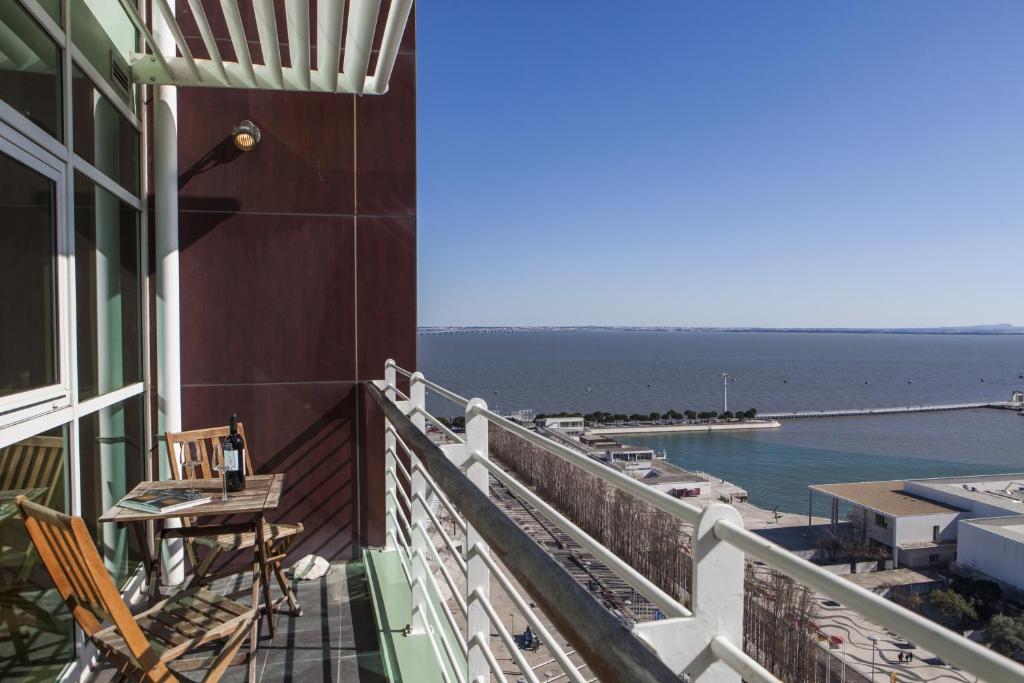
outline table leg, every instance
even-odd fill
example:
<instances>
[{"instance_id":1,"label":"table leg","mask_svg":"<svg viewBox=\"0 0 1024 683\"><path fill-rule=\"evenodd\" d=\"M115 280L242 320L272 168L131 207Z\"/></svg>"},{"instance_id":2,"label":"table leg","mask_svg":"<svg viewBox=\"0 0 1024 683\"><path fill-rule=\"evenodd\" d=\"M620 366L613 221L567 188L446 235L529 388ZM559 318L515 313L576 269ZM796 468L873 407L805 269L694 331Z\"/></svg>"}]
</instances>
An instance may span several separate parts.
<instances>
[{"instance_id":1,"label":"table leg","mask_svg":"<svg viewBox=\"0 0 1024 683\"><path fill-rule=\"evenodd\" d=\"M157 602L159 598L158 584L160 575L159 566L159 548L155 556L151 545L148 532L145 522L127 524L136 538L138 544L142 550L144 566L146 575L146 588L149 605L151 606Z\"/></svg>"},{"instance_id":2,"label":"table leg","mask_svg":"<svg viewBox=\"0 0 1024 683\"><path fill-rule=\"evenodd\" d=\"M260 563L261 556L258 542L254 546L253 566L252 570L253 574L252 589L252 607L257 612L251 628L249 652L248 671L249 683L255 683L256 677L256 657L258 650L258 643L261 618L259 612L261 570ZM256 515L256 523L261 527L261 515Z\"/></svg>"},{"instance_id":3,"label":"table leg","mask_svg":"<svg viewBox=\"0 0 1024 683\"><path fill-rule=\"evenodd\" d=\"M269 567L267 560L267 544L265 536L263 513L258 513L256 521L256 549L263 590L263 596L267 617L269 634L273 638L276 624L276 613L271 594Z\"/></svg>"}]
</instances>

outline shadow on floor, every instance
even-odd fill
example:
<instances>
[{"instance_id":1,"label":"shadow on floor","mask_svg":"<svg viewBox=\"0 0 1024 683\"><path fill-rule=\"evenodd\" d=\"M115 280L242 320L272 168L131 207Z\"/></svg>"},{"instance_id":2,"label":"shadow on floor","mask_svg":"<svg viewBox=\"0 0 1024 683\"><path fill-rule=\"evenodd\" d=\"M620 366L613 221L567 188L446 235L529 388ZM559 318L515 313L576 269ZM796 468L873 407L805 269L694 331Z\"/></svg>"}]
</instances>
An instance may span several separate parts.
<instances>
[{"instance_id":1,"label":"shadow on floor","mask_svg":"<svg viewBox=\"0 0 1024 683\"><path fill-rule=\"evenodd\" d=\"M265 623L261 629L261 637L257 657L257 682L300 681L304 683L382 683L386 681L382 669L374 619L365 577L361 562L332 563L330 574L320 579L306 582L292 581L304 615L296 618L287 612L286 604L278 618L275 636L271 639ZM242 574L216 582L213 587L218 593L232 595L240 602L249 604L249 576ZM221 680L227 683L242 683L247 680L247 666L232 666ZM201 681L204 671L188 672L188 680ZM107 671L98 680L104 683L112 678ZM279 597L279 590L275 583L274 598Z\"/></svg>"}]
</instances>

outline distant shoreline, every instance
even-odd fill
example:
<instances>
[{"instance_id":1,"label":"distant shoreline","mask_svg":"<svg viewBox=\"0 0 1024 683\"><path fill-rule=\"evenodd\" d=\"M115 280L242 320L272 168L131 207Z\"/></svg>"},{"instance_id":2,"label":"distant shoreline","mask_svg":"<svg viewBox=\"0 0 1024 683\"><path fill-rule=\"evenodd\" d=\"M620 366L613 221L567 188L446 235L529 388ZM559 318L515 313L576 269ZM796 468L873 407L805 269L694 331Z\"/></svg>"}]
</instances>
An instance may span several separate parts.
<instances>
[{"instance_id":1,"label":"distant shoreline","mask_svg":"<svg viewBox=\"0 0 1024 683\"><path fill-rule=\"evenodd\" d=\"M937 336L1024 336L1024 326L1002 325L980 325L976 326L924 328L770 328L748 327L695 327L673 326L650 327L636 326L449 326L424 326L417 329L417 335L427 336L451 334L524 334L544 332L672 332L676 333L701 332L770 333L840 334L932 335Z\"/></svg>"}]
</instances>

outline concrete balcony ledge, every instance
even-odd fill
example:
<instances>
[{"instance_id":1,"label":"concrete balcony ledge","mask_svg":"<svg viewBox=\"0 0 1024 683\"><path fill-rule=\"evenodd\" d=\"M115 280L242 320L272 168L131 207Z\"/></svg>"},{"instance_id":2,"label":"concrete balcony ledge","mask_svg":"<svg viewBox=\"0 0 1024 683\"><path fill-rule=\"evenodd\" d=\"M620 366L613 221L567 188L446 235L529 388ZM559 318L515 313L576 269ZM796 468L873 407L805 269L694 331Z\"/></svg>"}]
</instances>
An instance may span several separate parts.
<instances>
[{"instance_id":1,"label":"concrete balcony ledge","mask_svg":"<svg viewBox=\"0 0 1024 683\"><path fill-rule=\"evenodd\" d=\"M398 550L363 549L362 560L376 624L381 662L387 679L395 683L435 683L446 679L442 671L443 666L450 681L457 679L448 660L439 661L431 644L429 635L425 633L405 635L405 628L411 622L412 602L411 589L402 568ZM443 600L432 588L428 588L428 599L432 601L435 613L441 616ZM457 640L448 623L432 625L445 631L449 642L455 644ZM456 649L457 665L464 672L466 663L461 652Z\"/></svg>"}]
</instances>

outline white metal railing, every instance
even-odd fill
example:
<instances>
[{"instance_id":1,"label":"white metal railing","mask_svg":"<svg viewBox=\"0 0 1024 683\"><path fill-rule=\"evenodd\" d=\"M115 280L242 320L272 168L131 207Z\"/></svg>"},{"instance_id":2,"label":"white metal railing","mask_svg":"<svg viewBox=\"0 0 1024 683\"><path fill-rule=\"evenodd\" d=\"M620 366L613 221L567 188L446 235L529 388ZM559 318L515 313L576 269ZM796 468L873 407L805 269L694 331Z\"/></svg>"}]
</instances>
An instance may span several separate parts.
<instances>
[{"instance_id":1,"label":"white metal railing","mask_svg":"<svg viewBox=\"0 0 1024 683\"><path fill-rule=\"evenodd\" d=\"M1024 680L1024 667L927 619L812 564L744 528L740 515L730 506L716 502L704 508L676 499L491 411L481 399L467 399L388 360L384 380L374 383L421 433L429 421L451 442L438 447L448 461L462 470L475 487L487 495L489 478L493 476L543 515L663 613L666 618L633 625L632 634L649 645L674 674L703 683L769 682L778 680L742 649L744 557L752 557L862 614L986 681ZM442 651L453 669L464 665L459 681L506 680L492 649L489 634L494 630L527 681L537 680L489 598L494 580L549 650L562 672L557 679L585 683L592 678L561 646L541 618L491 556L486 543L437 484L413 448L401 438L390 420L385 420L387 545L400 553L413 593L412 631L428 634L439 659ZM690 610L615 555L488 457L488 428L492 424L585 471L693 527L693 580ZM453 647L436 610L423 604L428 585L440 596L433 572L440 571L464 620L465 636L459 635ZM427 389L465 410L466 432L461 438L426 411L425 397ZM459 545L426 502L435 496L465 540ZM456 583L433 543L438 539L466 580L464 586ZM444 622L454 633L460 634L453 614L445 607ZM397 388L397 375L408 377L410 390L406 395ZM554 622L573 616L548 612L544 613ZM405 487L398 475L411 487L409 496L393 491ZM410 460L408 469L398 459L399 450ZM467 656L464 662L457 661L456 648Z\"/></svg>"}]
</instances>

